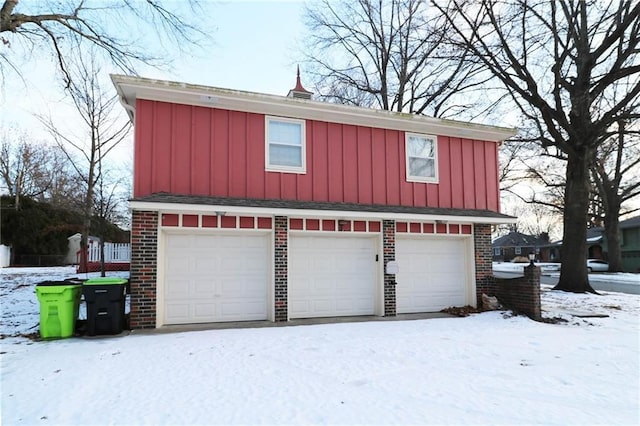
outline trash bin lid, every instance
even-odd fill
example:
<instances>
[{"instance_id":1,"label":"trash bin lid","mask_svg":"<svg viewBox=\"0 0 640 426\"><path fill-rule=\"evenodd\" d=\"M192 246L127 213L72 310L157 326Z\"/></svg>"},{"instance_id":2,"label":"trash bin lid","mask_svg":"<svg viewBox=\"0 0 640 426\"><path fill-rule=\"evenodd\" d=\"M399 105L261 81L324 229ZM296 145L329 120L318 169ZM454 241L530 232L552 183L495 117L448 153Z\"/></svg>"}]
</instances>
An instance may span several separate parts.
<instances>
[{"instance_id":1,"label":"trash bin lid","mask_svg":"<svg viewBox=\"0 0 640 426\"><path fill-rule=\"evenodd\" d=\"M66 281L44 281L37 284L36 283L36 288L39 287L71 287L69 288L78 287L82 284L78 282L73 282L65 280Z\"/></svg>"},{"instance_id":2,"label":"trash bin lid","mask_svg":"<svg viewBox=\"0 0 640 426\"><path fill-rule=\"evenodd\" d=\"M117 285L126 284L128 280L123 278L115 277L99 277L93 278L88 280L84 282L84 285Z\"/></svg>"}]
</instances>

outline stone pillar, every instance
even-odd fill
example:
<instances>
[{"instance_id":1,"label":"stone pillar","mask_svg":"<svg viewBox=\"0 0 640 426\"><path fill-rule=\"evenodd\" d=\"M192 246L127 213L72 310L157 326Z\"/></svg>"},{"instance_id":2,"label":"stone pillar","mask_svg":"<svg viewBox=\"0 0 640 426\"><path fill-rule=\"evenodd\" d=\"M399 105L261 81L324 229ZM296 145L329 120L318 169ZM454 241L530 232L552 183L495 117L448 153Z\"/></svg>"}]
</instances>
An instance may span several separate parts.
<instances>
[{"instance_id":1,"label":"stone pillar","mask_svg":"<svg viewBox=\"0 0 640 426\"><path fill-rule=\"evenodd\" d=\"M157 283L158 219L159 213L150 211L139 211L133 210L132 215L131 245L130 282L130 316L129 321L131 329L156 328Z\"/></svg>"},{"instance_id":2,"label":"stone pillar","mask_svg":"<svg viewBox=\"0 0 640 426\"><path fill-rule=\"evenodd\" d=\"M288 321L288 228L288 218L285 216L275 216L274 225L275 240L274 247L274 321L279 322Z\"/></svg>"},{"instance_id":3,"label":"stone pillar","mask_svg":"<svg viewBox=\"0 0 640 426\"><path fill-rule=\"evenodd\" d=\"M396 286L395 275L386 274L386 266L389 261L395 260L395 221L391 220L383 220L383 258L385 271L384 276L384 316L396 316Z\"/></svg>"}]
</instances>

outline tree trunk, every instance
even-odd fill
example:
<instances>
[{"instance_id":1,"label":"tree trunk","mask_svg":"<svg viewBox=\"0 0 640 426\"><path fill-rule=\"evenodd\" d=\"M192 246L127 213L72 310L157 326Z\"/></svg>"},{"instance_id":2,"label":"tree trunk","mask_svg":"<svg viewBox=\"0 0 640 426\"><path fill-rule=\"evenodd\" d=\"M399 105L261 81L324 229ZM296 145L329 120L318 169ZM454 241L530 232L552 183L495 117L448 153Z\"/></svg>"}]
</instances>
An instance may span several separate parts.
<instances>
[{"instance_id":1,"label":"tree trunk","mask_svg":"<svg viewBox=\"0 0 640 426\"><path fill-rule=\"evenodd\" d=\"M595 293L588 281L588 274L586 265L587 251L586 241L590 183L589 176L589 166L591 155L587 152L579 151L570 153L567 160L563 236L561 270L559 282L553 289L579 293L590 292Z\"/></svg>"},{"instance_id":2,"label":"tree trunk","mask_svg":"<svg viewBox=\"0 0 640 426\"><path fill-rule=\"evenodd\" d=\"M613 214L614 210L612 213L605 216L605 232L608 256L609 272L623 272L622 263L621 244L619 226L619 218L618 214ZM614 211L619 212L619 209Z\"/></svg>"}]
</instances>

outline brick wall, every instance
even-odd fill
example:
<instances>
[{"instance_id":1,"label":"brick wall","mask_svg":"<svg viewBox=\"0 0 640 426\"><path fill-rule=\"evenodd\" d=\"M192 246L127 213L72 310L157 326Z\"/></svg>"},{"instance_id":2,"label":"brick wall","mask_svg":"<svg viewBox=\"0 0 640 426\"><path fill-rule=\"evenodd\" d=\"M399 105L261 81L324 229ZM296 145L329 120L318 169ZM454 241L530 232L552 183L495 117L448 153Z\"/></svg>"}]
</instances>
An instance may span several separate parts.
<instances>
[{"instance_id":1,"label":"brick wall","mask_svg":"<svg viewBox=\"0 0 640 426\"><path fill-rule=\"evenodd\" d=\"M515 312L524 314L535 320L541 319L540 282L541 268L530 265L524 268L524 276L511 279L496 279L496 295L501 303Z\"/></svg>"},{"instance_id":2,"label":"brick wall","mask_svg":"<svg viewBox=\"0 0 640 426\"><path fill-rule=\"evenodd\" d=\"M274 222L275 243L274 244L274 303L275 311L274 320L277 322L288 321L288 281L287 277L288 269L288 218L285 216L276 216Z\"/></svg>"},{"instance_id":3,"label":"brick wall","mask_svg":"<svg viewBox=\"0 0 640 426\"><path fill-rule=\"evenodd\" d=\"M157 212L133 210L132 214L130 288L131 295L130 306L130 329L156 328L157 268L158 216Z\"/></svg>"},{"instance_id":4,"label":"brick wall","mask_svg":"<svg viewBox=\"0 0 640 426\"><path fill-rule=\"evenodd\" d=\"M396 316L396 286L395 275L386 274L386 266L388 262L395 259L395 221L391 220L383 220L383 258L385 271L384 276L384 316Z\"/></svg>"},{"instance_id":5,"label":"brick wall","mask_svg":"<svg viewBox=\"0 0 640 426\"><path fill-rule=\"evenodd\" d=\"M476 279L476 292L478 307L482 306L481 295L484 293L490 296L494 296L496 291L495 280L493 276L492 263L491 229L491 225L485 224L474 224L474 247L475 257Z\"/></svg>"}]
</instances>

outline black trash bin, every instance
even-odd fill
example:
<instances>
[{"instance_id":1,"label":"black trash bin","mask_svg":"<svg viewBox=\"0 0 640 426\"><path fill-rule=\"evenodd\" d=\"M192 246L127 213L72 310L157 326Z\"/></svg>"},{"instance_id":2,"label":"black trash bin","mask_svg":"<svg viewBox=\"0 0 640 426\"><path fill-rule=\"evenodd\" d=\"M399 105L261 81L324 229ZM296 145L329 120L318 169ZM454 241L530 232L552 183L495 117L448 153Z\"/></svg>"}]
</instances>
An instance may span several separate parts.
<instances>
[{"instance_id":1,"label":"black trash bin","mask_svg":"<svg viewBox=\"0 0 640 426\"><path fill-rule=\"evenodd\" d=\"M125 324L125 315L126 285L128 280L120 278L111 277L92 278L84 282L82 292L86 303L87 313L87 334L91 336L106 334L118 334L123 331Z\"/></svg>"}]
</instances>

